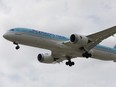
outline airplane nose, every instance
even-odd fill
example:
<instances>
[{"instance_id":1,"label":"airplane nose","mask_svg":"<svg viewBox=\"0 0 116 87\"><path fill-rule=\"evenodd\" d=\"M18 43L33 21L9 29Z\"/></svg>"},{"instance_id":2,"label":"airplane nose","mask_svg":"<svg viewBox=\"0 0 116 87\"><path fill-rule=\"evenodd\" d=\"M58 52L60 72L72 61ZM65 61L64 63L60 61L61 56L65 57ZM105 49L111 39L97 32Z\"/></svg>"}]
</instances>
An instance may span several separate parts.
<instances>
[{"instance_id":1,"label":"airplane nose","mask_svg":"<svg viewBox=\"0 0 116 87\"><path fill-rule=\"evenodd\" d=\"M5 40L10 40L10 41L14 40L15 37L14 34L10 33L11 32L6 32L3 36L3 38L7 39Z\"/></svg>"},{"instance_id":2,"label":"airplane nose","mask_svg":"<svg viewBox=\"0 0 116 87\"><path fill-rule=\"evenodd\" d=\"M6 35L6 34L4 34L3 36L5 39Z\"/></svg>"},{"instance_id":3,"label":"airplane nose","mask_svg":"<svg viewBox=\"0 0 116 87\"><path fill-rule=\"evenodd\" d=\"M3 36L6 40L8 38L8 34L5 33Z\"/></svg>"}]
</instances>

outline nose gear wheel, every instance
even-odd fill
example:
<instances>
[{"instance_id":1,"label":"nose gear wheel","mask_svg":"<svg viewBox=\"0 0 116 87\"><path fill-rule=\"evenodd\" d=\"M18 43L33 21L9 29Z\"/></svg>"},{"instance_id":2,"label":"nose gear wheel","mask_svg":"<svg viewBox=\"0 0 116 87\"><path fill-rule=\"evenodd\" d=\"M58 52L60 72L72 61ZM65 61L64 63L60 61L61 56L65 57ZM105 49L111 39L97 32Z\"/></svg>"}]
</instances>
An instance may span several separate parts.
<instances>
[{"instance_id":1,"label":"nose gear wheel","mask_svg":"<svg viewBox=\"0 0 116 87\"><path fill-rule=\"evenodd\" d=\"M20 47L17 42L14 42L12 43L16 45L15 49L18 50Z\"/></svg>"}]
</instances>

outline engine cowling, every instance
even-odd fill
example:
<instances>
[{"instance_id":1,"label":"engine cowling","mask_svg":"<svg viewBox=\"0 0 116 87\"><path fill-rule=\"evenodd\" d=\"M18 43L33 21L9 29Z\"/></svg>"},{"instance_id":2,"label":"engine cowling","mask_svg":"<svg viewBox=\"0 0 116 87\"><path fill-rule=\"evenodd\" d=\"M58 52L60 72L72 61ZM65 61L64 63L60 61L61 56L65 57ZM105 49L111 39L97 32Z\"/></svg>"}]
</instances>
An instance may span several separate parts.
<instances>
[{"instance_id":1,"label":"engine cowling","mask_svg":"<svg viewBox=\"0 0 116 87\"><path fill-rule=\"evenodd\" d=\"M78 44L84 46L88 44L89 42L88 38L85 36L80 35L76 34L72 34L70 37L70 41L75 44Z\"/></svg>"},{"instance_id":2,"label":"engine cowling","mask_svg":"<svg viewBox=\"0 0 116 87\"><path fill-rule=\"evenodd\" d=\"M42 62L43 63L53 63L54 61L54 59L52 55L50 54L38 54L38 61Z\"/></svg>"}]
</instances>

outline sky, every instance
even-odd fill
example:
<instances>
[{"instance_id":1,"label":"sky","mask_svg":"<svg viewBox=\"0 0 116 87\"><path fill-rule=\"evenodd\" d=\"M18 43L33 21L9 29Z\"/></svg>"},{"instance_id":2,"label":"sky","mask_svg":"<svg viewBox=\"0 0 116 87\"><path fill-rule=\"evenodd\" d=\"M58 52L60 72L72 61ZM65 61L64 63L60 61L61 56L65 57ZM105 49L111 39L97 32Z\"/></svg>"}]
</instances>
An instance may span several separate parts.
<instances>
[{"instance_id":1,"label":"sky","mask_svg":"<svg viewBox=\"0 0 116 87\"><path fill-rule=\"evenodd\" d=\"M50 51L37 48L30 47L21 45L21 49L17 51L12 43L4 39L2 36L6 31L12 28L19 27L31 28L51 33L62 35L69 37L70 37L71 34L75 33L84 35L88 35L108 28L116 25L116 0L0 0L0 55L0 87L73 87L104 87L116 87L116 75L115 77L116 71L116 63L115 63L111 61L104 61L92 59L90 59L78 58L71 60L76 62L75 66L71 67L65 65L66 60L62 63L58 64L49 64L51 65L39 63L37 60L37 55L40 53L50 53ZM116 40L116 37L110 37L102 42L101 44L106 46L113 47L116 43L115 38Z\"/></svg>"}]
</instances>

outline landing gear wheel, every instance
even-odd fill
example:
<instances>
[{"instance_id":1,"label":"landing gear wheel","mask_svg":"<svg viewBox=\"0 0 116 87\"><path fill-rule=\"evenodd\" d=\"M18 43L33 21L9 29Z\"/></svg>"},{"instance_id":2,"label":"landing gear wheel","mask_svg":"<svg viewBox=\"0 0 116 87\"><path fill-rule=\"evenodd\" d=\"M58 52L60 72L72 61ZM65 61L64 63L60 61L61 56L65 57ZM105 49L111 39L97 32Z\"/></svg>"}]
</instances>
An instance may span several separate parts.
<instances>
[{"instance_id":1,"label":"landing gear wheel","mask_svg":"<svg viewBox=\"0 0 116 87\"><path fill-rule=\"evenodd\" d=\"M92 56L91 53L86 52L82 54L82 56L88 58Z\"/></svg>"},{"instance_id":2,"label":"landing gear wheel","mask_svg":"<svg viewBox=\"0 0 116 87\"><path fill-rule=\"evenodd\" d=\"M69 65L69 62L66 62L66 65Z\"/></svg>"},{"instance_id":3,"label":"landing gear wheel","mask_svg":"<svg viewBox=\"0 0 116 87\"><path fill-rule=\"evenodd\" d=\"M16 49L17 51L20 47L21 46L16 46Z\"/></svg>"},{"instance_id":4,"label":"landing gear wheel","mask_svg":"<svg viewBox=\"0 0 116 87\"><path fill-rule=\"evenodd\" d=\"M21 47L18 45L18 42L14 42L12 43L16 45L15 49L17 50Z\"/></svg>"},{"instance_id":5,"label":"landing gear wheel","mask_svg":"<svg viewBox=\"0 0 116 87\"><path fill-rule=\"evenodd\" d=\"M70 63L73 65L75 65L75 63L73 62Z\"/></svg>"},{"instance_id":6,"label":"landing gear wheel","mask_svg":"<svg viewBox=\"0 0 116 87\"><path fill-rule=\"evenodd\" d=\"M69 61L65 63L67 64L66 65L70 66L70 67L74 65L75 65L75 63L70 61Z\"/></svg>"},{"instance_id":7,"label":"landing gear wheel","mask_svg":"<svg viewBox=\"0 0 116 87\"><path fill-rule=\"evenodd\" d=\"M72 65L70 62L69 64L70 68Z\"/></svg>"}]
</instances>

